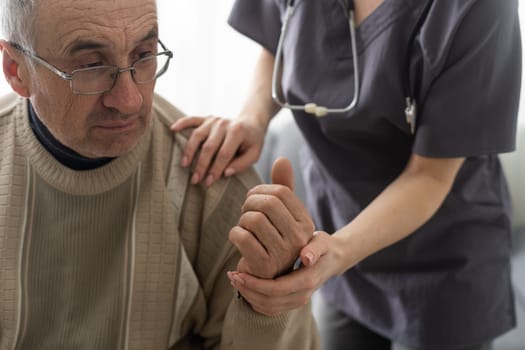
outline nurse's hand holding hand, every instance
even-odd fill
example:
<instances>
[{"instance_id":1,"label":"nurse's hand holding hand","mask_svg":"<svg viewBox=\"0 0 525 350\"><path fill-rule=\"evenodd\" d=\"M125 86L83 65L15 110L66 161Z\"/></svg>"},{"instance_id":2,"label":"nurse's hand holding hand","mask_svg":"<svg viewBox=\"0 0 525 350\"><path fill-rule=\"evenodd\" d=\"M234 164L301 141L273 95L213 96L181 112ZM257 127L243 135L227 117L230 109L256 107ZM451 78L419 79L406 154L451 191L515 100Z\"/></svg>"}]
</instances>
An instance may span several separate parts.
<instances>
[{"instance_id":1,"label":"nurse's hand holding hand","mask_svg":"<svg viewBox=\"0 0 525 350\"><path fill-rule=\"evenodd\" d=\"M341 260L335 252L341 252L341 248L333 238L325 232L317 231L310 242L300 252L300 256L303 266L284 275L271 279L258 278L251 274L237 271L227 273L232 284L255 311L268 316L273 316L303 306L309 302L313 293L332 276L343 273L344 269L337 268Z\"/></svg>"},{"instance_id":2,"label":"nurse's hand holding hand","mask_svg":"<svg viewBox=\"0 0 525 350\"><path fill-rule=\"evenodd\" d=\"M172 131L178 132L188 128L195 128L192 133L184 149L184 153L181 164L184 167L190 167L200 147L202 149L195 160L196 164L191 179L192 184L203 182L207 187L223 176L230 176L245 170L258 160L261 152L268 123L261 123L254 119L246 118L239 118L235 120L212 116L205 117L189 116L176 121L171 127Z\"/></svg>"},{"instance_id":3,"label":"nurse's hand holding hand","mask_svg":"<svg viewBox=\"0 0 525 350\"><path fill-rule=\"evenodd\" d=\"M465 158L430 158L412 154L405 169L401 173L391 184L349 223L331 235L324 232L316 232L308 244L300 250L301 260L304 266L287 274L271 279L262 279L241 271L228 274L233 285L252 306L256 311L268 315L273 315L299 307L308 302L312 293L329 278L342 273L372 254L408 236L429 220L439 208L452 187L455 178ZM281 222L271 221L278 231L286 234L285 226ZM253 230L258 238L265 231ZM287 202L282 202L288 208L292 208ZM258 208L265 214L267 209Z\"/></svg>"},{"instance_id":4,"label":"nurse's hand holding hand","mask_svg":"<svg viewBox=\"0 0 525 350\"><path fill-rule=\"evenodd\" d=\"M324 232L318 232L313 237L314 227L312 219L298 197L293 192L293 172L290 162L284 158L280 158L274 164L272 171L272 184L255 186L248 194L239 225L230 230L230 240L240 250L242 257L235 272L228 272L231 283L251 305L253 309L263 314L271 316L306 304L315 290L332 275L341 271L336 271L332 252L340 251L331 247L333 238ZM294 262L301 255L302 267L292 271Z\"/></svg>"}]
</instances>

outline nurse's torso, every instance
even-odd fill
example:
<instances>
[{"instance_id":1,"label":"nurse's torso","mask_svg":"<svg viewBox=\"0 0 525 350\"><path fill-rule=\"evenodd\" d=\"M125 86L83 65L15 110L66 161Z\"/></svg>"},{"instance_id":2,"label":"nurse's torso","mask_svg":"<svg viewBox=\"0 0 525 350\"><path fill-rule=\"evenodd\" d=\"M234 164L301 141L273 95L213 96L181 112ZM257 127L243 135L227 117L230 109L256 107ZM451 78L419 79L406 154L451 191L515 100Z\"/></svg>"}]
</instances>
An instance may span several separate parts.
<instances>
[{"instance_id":1,"label":"nurse's torso","mask_svg":"<svg viewBox=\"0 0 525 350\"><path fill-rule=\"evenodd\" d=\"M373 329L391 338L414 344L440 344L444 346L466 342L480 343L508 329L514 322L509 277L509 256L510 236L509 199L499 160L495 155L471 156L467 158L458 175L450 194L436 215L413 235L363 261L344 275L330 280L323 290L327 299ZM411 34L427 2L419 0L386 0L356 29L361 88L357 107L348 113L329 115L320 119L300 111L293 114L308 143L310 158L304 160L303 170L308 194L308 205L319 229L332 232L347 224L401 173L414 149L415 137L404 115L406 81L411 95L424 106L435 77L438 58L428 54L447 55L446 48L427 50L419 36L410 44ZM312 1L299 1L290 23L283 50L284 65L282 83L284 95L291 104L316 103L323 106L340 108L347 106L354 96L354 74L348 23L340 3L334 0ZM284 1L277 1L283 14ZM466 324L478 325L465 331ZM407 49L412 53L407 63ZM436 42L444 42L443 38L436 38ZM427 34L426 45L431 42Z\"/></svg>"}]
</instances>

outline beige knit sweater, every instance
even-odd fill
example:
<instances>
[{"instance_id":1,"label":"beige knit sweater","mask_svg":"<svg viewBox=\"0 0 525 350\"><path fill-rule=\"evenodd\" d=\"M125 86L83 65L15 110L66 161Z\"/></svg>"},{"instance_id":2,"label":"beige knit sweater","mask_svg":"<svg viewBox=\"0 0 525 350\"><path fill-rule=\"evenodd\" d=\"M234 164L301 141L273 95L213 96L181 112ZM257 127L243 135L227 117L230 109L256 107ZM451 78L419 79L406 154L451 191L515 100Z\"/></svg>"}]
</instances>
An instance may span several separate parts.
<instances>
[{"instance_id":1,"label":"beige knit sweater","mask_svg":"<svg viewBox=\"0 0 525 350\"><path fill-rule=\"evenodd\" d=\"M102 167L87 171L74 171L61 165L40 145L28 124L27 100L11 95L0 99L0 350L22 349L109 349L233 349L237 350L276 349L317 349L318 339L309 306L272 318L257 314L241 299L237 298L226 277L226 271L234 270L239 259L238 253L228 241L228 232L237 222L247 189L259 181L253 170L219 181L209 188L189 185L189 172L179 166L182 147L187 139L181 134L173 135L168 126L182 114L159 97L154 98L154 122L134 150Z\"/></svg>"}]
</instances>

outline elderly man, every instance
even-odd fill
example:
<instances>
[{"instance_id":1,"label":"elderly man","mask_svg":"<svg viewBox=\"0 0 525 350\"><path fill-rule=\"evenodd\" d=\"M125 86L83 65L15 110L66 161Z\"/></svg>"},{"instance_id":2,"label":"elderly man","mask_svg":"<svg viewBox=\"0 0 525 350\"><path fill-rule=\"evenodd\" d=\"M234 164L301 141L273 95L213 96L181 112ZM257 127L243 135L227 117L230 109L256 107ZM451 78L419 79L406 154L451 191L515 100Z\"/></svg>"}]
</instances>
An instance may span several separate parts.
<instances>
[{"instance_id":1,"label":"elderly man","mask_svg":"<svg viewBox=\"0 0 525 350\"><path fill-rule=\"evenodd\" d=\"M226 276L240 262L240 255L228 241L228 233L238 222L247 189L259 181L252 170L221 181L209 187L191 184L188 170L179 166L186 137L180 133L173 134L168 128L182 113L154 94L155 80L167 70L172 53L159 40L155 0L4 0L4 30L7 40L1 42L4 75L17 95L1 98L0 106L0 350L19 349L314 349L318 346L315 328L308 306L274 317L260 315L235 294Z\"/></svg>"}]
</instances>

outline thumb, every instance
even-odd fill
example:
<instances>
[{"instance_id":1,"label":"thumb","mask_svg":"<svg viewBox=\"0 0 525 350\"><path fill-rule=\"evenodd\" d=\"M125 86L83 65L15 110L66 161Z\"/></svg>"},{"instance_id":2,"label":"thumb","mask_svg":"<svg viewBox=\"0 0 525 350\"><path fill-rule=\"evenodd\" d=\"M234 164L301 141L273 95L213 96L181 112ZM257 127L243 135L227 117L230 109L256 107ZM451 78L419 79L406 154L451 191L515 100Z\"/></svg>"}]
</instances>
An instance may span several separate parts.
<instances>
[{"instance_id":1,"label":"thumb","mask_svg":"<svg viewBox=\"0 0 525 350\"><path fill-rule=\"evenodd\" d=\"M271 177L272 179L272 183L275 184L283 185L289 188L293 191L294 189L294 180L293 169L291 163L288 159L284 157L279 157L274 163L272 167Z\"/></svg>"},{"instance_id":2,"label":"thumb","mask_svg":"<svg viewBox=\"0 0 525 350\"><path fill-rule=\"evenodd\" d=\"M312 238L308 244L301 249L300 254L301 262L306 266L310 266L314 265L321 256L325 255L328 251L328 243L327 239L331 237L323 231L317 231Z\"/></svg>"}]
</instances>

